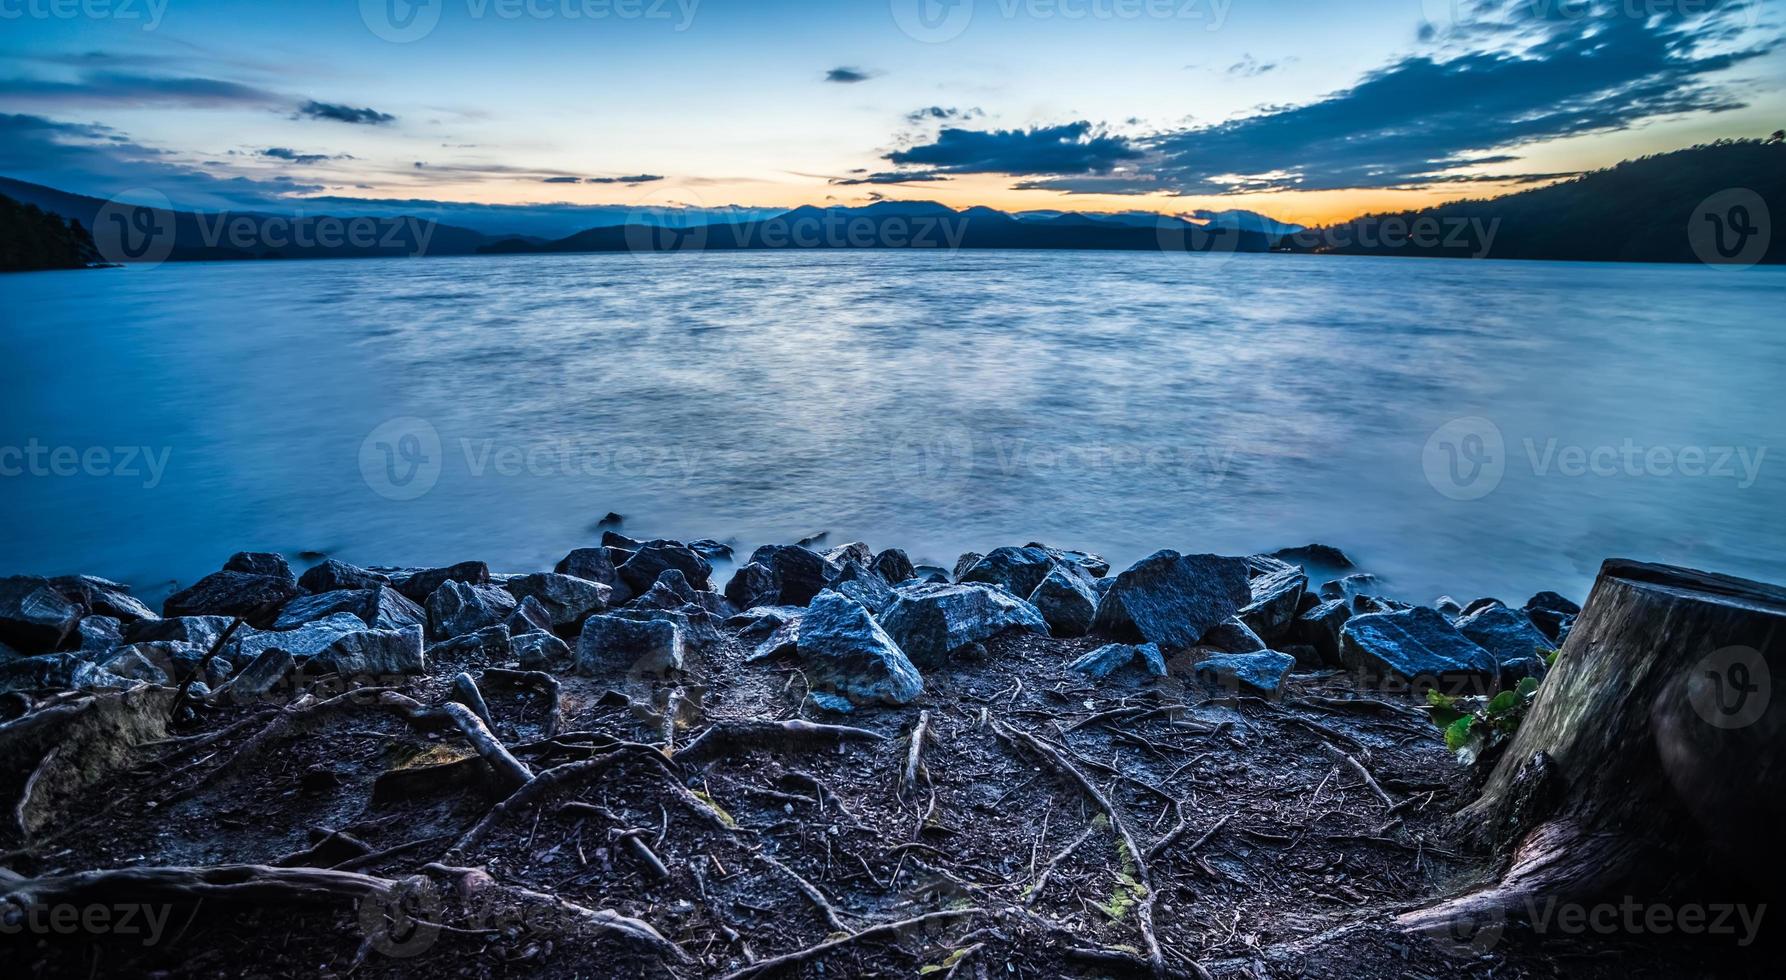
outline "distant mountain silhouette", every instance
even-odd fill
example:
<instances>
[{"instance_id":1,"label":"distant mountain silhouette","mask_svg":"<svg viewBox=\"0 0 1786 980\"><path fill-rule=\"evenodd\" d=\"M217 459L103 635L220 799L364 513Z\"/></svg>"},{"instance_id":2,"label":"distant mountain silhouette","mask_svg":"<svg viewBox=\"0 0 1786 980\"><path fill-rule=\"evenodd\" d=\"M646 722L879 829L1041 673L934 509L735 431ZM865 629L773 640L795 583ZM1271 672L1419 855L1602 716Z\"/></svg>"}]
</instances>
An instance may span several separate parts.
<instances>
[{"instance_id":1,"label":"distant mountain silhouette","mask_svg":"<svg viewBox=\"0 0 1786 980\"><path fill-rule=\"evenodd\" d=\"M1457 201L1418 211L1364 216L1341 224L1305 231L1285 239L1285 247L1301 252L1437 257L1638 262L1786 262L1786 229L1771 226L1786 221L1786 145L1743 140L1718 142L1631 160L1560 183L1492 199Z\"/></svg>"},{"instance_id":2,"label":"distant mountain silhouette","mask_svg":"<svg viewBox=\"0 0 1786 980\"><path fill-rule=\"evenodd\" d=\"M959 249L1071 249L1211 252L1268 252L1278 238L1253 228L1210 226L1158 214L1143 222L1134 216L1046 214L1023 218L982 206L959 211L932 201L882 201L861 208L803 206L764 220L670 228L634 224L594 228L552 242L501 241L480 250L492 254L629 251L936 248Z\"/></svg>"},{"instance_id":3,"label":"distant mountain silhouette","mask_svg":"<svg viewBox=\"0 0 1786 980\"><path fill-rule=\"evenodd\" d=\"M0 193L0 271L14 271L83 268L101 261L91 237L80 223L43 210L32 204L23 203Z\"/></svg>"},{"instance_id":4,"label":"distant mountain silhouette","mask_svg":"<svg viewBox=\"0 0 1786 980\"><path fill-rule=\"evenodd\" d=\"M137 207L0 177L0 193L90 229L101 257L116 262L259 259L264 258L344 258L474 254L496 238L414 216L395 217L290 215L250 212L205 213Z\"/></svg>"}]
</instances>

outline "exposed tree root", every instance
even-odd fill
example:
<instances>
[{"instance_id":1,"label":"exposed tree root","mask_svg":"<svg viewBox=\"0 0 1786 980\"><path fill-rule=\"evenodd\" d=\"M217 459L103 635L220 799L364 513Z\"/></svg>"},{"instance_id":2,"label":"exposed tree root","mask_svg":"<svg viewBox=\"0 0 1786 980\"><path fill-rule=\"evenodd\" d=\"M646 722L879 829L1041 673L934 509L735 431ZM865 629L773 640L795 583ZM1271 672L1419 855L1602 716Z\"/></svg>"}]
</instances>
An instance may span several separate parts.
<instances>
[{"instance_id":1,"label":"exposed tree root","mask_svg":"<svg viewBox=\"0 0 1786 980\"><path fill-rule=\"evenodd\" d=\"M896 937L907 930L922 929L930 924L981 914L982 910L977 908L935 912L889 923L872 926L790 953L757 962L723 976L720 980L743 980L771 973L787 967L817 959L833 951L865 940L886 937Z\"/></svg>"}]
</instances>

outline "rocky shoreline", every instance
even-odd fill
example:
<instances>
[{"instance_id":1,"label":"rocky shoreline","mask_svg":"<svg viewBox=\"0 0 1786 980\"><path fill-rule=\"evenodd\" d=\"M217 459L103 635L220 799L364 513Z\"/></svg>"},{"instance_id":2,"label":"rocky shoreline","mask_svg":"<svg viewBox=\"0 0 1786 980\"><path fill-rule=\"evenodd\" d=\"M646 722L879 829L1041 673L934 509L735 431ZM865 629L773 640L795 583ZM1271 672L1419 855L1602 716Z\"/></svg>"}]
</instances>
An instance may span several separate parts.
<instances>
[{"instance_id":1,"label":"rocky shoreline","mask_svg":"<svg viewBox=\"0 0 1786 980\"><path fill-rule=\"evenodd\" d=\"M117 584L90 577L0 579L0 791L14 818L0 829L0 926L35 935L0 947L9 975L86 975L97 961L125 973L404 976L416 973L727 977L770 975L1253 976L1552 975L1554 947L1496 930L1409 936L1395 918L1484 879L1493 858L1462 843L1448 820L1474 790L1424 712L1424 691L1489 692L1540 674L1579 610L1551 592L1516 607L1490 599L1416 607L1373 594L1374 579L1322 545L1240 557L1159 552L1121 570L1090 554L1029 544L962 556L953 569L913 564L900 550L771 544L739 557L718 541L634 540L613 529L545 571L500 573L475 560L440 568L358 567L330 558L297 574L280 555L243 552L153 610ZM177 926L150 942L102 931L32 929L38 911L100 904L170 910ZM1568 956L1597 955L1581 975L1628 976L1631 957L1678 967L1705 951L1650 942L1640 950L1569 936Z\"/></svg>"}]
</instances>

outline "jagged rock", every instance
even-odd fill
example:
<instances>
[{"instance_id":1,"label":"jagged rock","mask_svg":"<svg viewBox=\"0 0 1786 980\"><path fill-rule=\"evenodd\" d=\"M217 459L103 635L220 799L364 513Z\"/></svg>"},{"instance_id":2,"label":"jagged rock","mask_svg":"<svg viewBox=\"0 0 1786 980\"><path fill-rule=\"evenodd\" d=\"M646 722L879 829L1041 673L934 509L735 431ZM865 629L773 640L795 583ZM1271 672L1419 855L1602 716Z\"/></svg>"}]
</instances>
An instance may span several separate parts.
<instances>
[{"instance_id":1,"label":"jagged rock","mask_svg":"<svg viewBox=\"0 0 1786 980\"><path fill-rule=\"evenodd\" d=\"M635 594L649 589L663 571L674 568L679 571L698 589L707 589L712 570L711 564L697 552L682 543L659 539L642 544L627 561L617 569L621 579Z\"/></svg>"},{"instance_id":2,"label":"jagged rock","mask_svg":"<svg viewBox=\"0 0 1786 980\"><path fill-rule=\"evenodd\" d=\"M594 615L585 620L575 652L575 668L578 673L601 677L661 676L683 668L684 646L681 630L672 622L628 619L613 615Z\"/></svg>"},{"instance_id":3,"label":"jagged rock","mask_svg":"<svg viewBox=\"0 0 1786 980\"><path fill-rule=\"evenodd\" d=\"M254 631L244 637L240 630L227 647L231 654L240 657L255 657L268 649L283 649L301 661L319 655L343 636L366 630L368 625L354 613L337 612L316 620L303 623L290 629L274 631ZM200 646L200 650L208 650L209 646Z\"/></svg>"},{"instance_id":4,"label":"jagged rock","mask_svg":"<svg viewBox=\"0 0 1786 980\"><path fill-rule=\"evenodd\" d=\"M612 589L601 583L558 573L533 573L508 580L504 587L518 601L531 597L535 599L546 613L552 628L574 627L590 614L601 611L606 608Z\"/></svg>"},{"instance_id":5,"label":"jagged rock","mask_svg":"<svg viewBox=\"0 0 1786 980\"><path fill-rule=\"evenodd\" d=\"M554 572L609 586L612 591L607 601L611 605L621 605L632 597L632 591L624 586L605 548L575 548L555 565Z\"/></svg>"},{"instance_id":6,"label":"jagged rock","mask_svg":"<svg viewBox=\"0 0 1786 980\"><path fill-rule=\"evenodd\" d=\"M1042 549L1048 553L1059 563L1071 564L1085 571L1088 579L1097 579L1108 574L1110 567L1108 561L1097 555L1080 551L1057 549L1032 541L1024 547Z\"/></svg>"},{"instance_id":7,"label":"jagged rock","mask_svg":"<svg viewBox=\"0 0 1786 980\"><path fill-rule=\"evenodd\" d=\"M1246 653L1226 653L1202 659L1195 664L1193 669L1196 676L1205 682L1234 693L1254 695L1275 699L1281 695L1283 682L1297 661L1288 654L1266 650Z\"/></svg>"},{"instance_id":8,"label":"jagged rock","mask_svg":"<svg viewBox=\"0 0 1786 980\"><path fill-rule=\"evenodd\" d=\"M100 664L100 668L115 676L168 687L174 682L173 677L165 670L151 661L144 651L137 646L127 646Z\"/></svg>"},{"instance_id":9,"label":"jagged rock","mask_svg":"<svg viewBox=\"0 0 1786 980\"><path fill-rule=\"evenodd\" d=\"M391 630L427 623L427 612L394 589L382 585L367 589L336 590L296 598L286 605L271 627L276 630L286 630L340 613L352 614L371 628Z\"/></svg>"},{"instance_id":10,"label":"jagged rock","mask_svg":"<svg viewBox=\"0 0 1786 980\"><path fill-rule=\"evenodd\" d=\"M1268 644L1243 620L1237 616L1223 621L1208 630L1200 640L1200 645L1210 647L1228 653L1249 653L1269 649Z\"/></svg>"},{"instance_id":11,"label":"jagged rock","mask_svg":"<svg viewBox=\"0 0 1786 980\"><path fill-rule=\"evenodd\" d=\"M881 625L913 663L923 668L945 666L951 654L1010 629L1021 629L1046 635L1049 626L1035 607L995 586L976 584L922 585L900 590L898 599L881 617Z\"/></svg>"},{"instance_id":12,"label":"jagged rock","mask_svg":"<svg viewBox=\"0 0 1786 980\"><path fill-rule=\"evenodd\" d=\"M392 581L388 576L331 558L305 571L297 583L310 592L316 594L344 590L363 590L374 589L389 585Z\"/></svg>"},{"instance_id":13,"label":"jagged rock","mask_svg":"<svg viewBox=\"0 0 1786 980\"><path fill-rule=\"evenodd\" d=\"M433 644L427 648L426 655L429 660L438 663L444 661L467 661L499 664L511 658L512 652L511 633L505 624L497 624Z\"/></svg>"},{"instance_id":14,"label":"jagged rock","mask_svg":"<svg viewBox=\"0 0 1786 980\"><path fill-rule=\"evenodd\" d=\"M1324 600L1343 600L1348 598L1348 593L1343 583L1337 580L1329 580L1320 586L1318 592L1320 598Z\"/></svg>"},{"instance_id":15,"label":"jagged rock","mask_svg":"<svg viewBox=\"0 0 1786 980\"><path fill-rule=\"evenodd\" d=\"M501 623L516 609L516 599L500 587L472 585L459 580L448 580L441 585L428 597L426 605L431 635L436 640L448 639Z\"/></svg>"},{"instance_id":16,"label":"jagged rock","mask_svg":"<svg viewBox=\"0 0 1786 980\"><path fill-rule=\"evenodd\" d=\"M878 703L899 705L909 703L923 693L923 681L914 665L891 636L875 620L862 605L837 592L824 591L812 600L799 622L798 653L812 688L844 697L854 704Z\"/></svg>"},{"instance_id":17,"label":"jagged rock","mask_svg":"<svg viewBox=\"0 0 1786 980\"><path fill-rule=\"evenodd\" d=\"M633 601L633 605L642 608L677 609L686 606L698 607L700 612L722 621L738 611L723 595L709 591L695 588L678 569L666 569L646 593Z\"/></svg>"},{"instance_id":18,"label":"jagged rock","mask_svg":"<svg viewBox=\"0 0 1786 980\"><path fill-rule=\"evenodd\" d=\"M1143 559L1119 575L1099 603L1093 628L1124 640L1142 640L1170 648L1184 648L1193 645L1212 627L1235 614L1251 600L1246 564L1242 559L1212 555L1183 555L1166 549Z\"/></svg>"},{"instance_id":19,"label":"jagged rock","mask_svg":"<svg viewBox=\"0 0 1786 980\"><path fill-rule=\"evenodd\" d=\"M745 609L766 605L774 605L778 603L780 592L774 573L768 566L753 561L739 568L725 586L725 597L736 605Z\"/></svg>"},{"instance_id":20,"label":"jagged rock","mask_svg":"<svg viewBox=\"0 0 1786 980\"><path fill-rule=\"evenodd\" d=\"M1134 644L1113 643L1102 646L1083 655L1070 663L1068 669L1088 676L1095 680L1145 680L1166 676L1167 670L1161 649L1156 643Z\"/></svg>"},{"instance_id":21,"label":"jagged rock","mask_svg":"<svg viewBox=\"0 0 1786 980\"><path fill-rule=\"evenodd\" d=\"M1525 611L1534 624L1551 642L1553 646L1559 648L1567 638L1568 634L1581 610L1574 602L1554 592L1538 592L1524 606Z\"/></svg>"},{"instance_id":22,"label":"jagged rock","mask_svg":"<svg viewBox=\"0 0 1786 980\"><path fill-rule=\"evenodd\" d=\"M230 557L221 568L225 571L232 571L258 575L266 575L284 579L291 582L296 581L288 562L284 557L276 553L260 552L238 552Z\"/></svg>"},{"instance_id":23,"label":"jagged rock","mask_svg":"<svg viewBox=\"0 0 1786 980\"><path fill-rule=\"evenodd\" d=\"M748 605L786 605L805 606L836 577L840 569L821 555L801 546L766 545L754 550L749 562L767 567L772 574L775 592L768 596L758 595ZM728 593L728 598L741 607L747 605Z\"/></svg>"},{"instance_id":24,"label":"jagged rock","mask_svg":"<svg viewBox=\"0 0 1786 980\"><path fill-rule=\"evenodd\" d=\"M532 632L513 637L510 642L511 654L519 663L522 669L551 671L564 669L572 662L571 648L557 636L544 632Z\"/></svg>"},{"instance_id":25,"label":"jagged rock","mask_svg":"<svg viewBox=\"0 0 1786 980\"><path fill-rule=\"evenodd\" d=\"M711 539L698 539L687 543L688 547L706 559L711 563L724 561L729 563L734 557L734 549L728 544Z\"/></svg>"},{"instance_id":26,"label":"jagged rock","mask_svg":"<svg viewBox=\"0 0 1786 980\"><path fill-rule=\"evenodd\" d=\"M1240 616L1252 630L1268 641L1283 639L1297 616L1309 580L1301 568L1269 559L1278 566L1262 572L1249 580L1250 602L1241 609Z\"/></svg>"},{"instance_id":27,"label":"jagged rock","mask_svg":"<svg viewBox=\"0 0 1786 980\"><path fill-rule=\"evenodd\" d=\"M899 583L913 577L916 573L912 562L904 551L896 548L884 550L874 557L869 567L881 576L883 580L889 583Z\"/></svg>"},{"instance_id":28,"label":"jagged rock","mask_svg":"<svg viewBox=\"0 0 1786 980\"><path fill-rule=\"evenodd\" d=\"M109 616L126 625L142 620L155 620L161 617L134 596L125 585L95 576L81 575L68 575L49 579L49 586L70 601L81 607L83 614Z\"/></svg>"},{"instance_id":29,"label":"jagged rock","mask_svg":"<svg viewBox=\"0 0 1786 980\"><path fill-rule=\"evenodd\" d=\"M504 624L512 636L519 636L533 632L552 632L551 615L541 603L531 595L518 601L514 611L505 619Z\"/></svg>"},{"instance_id":30,"label":"jagged rock","mask_svg":"<svg viewBox=\"0 0 1786 980\"><path fill-rule=\"evenodd\" d=\"M1409 683L1418 688L1438 687L1447 693L1483 692L1495 685L1499 668L1492 654L1456 630L1441 614L1429 608L1419 607L1406 610L1353 616L1342 629L1340 655L1343 665L1364 677Z\"/></svg>"},{"instance_id":31,"label":"jagged rock","mask_svg":"<svg viewBox=\"0 0 1786 980\"><path fill-rule=\"evenodd\" d=\"M88 615L81 619L77 628L79 636L79 649L85 653L99 653L108 651L123 644L122 627L117 618L101 615Z\"/></svg>"},{"instance_id":32,"label":"jagged rock","mask_svg":"<svg viewBox=\"0 0 1786 980\"><path fill-rule=\"evenodd\" d=\"M1549 591L1542 591L1532 596L1523 607L1528 611L1535 609L1543 609L1552 610L1570 615L1577 615L1582 611L1579 605L1555 592Z\"/></svg>"},{"instance_id":33,"label":"jagged rock","mask_svg":"<svg viewBox=\"0 0 1786 980\"><path fill-rule=\"evenodd\" d=\"M952 577L948 571L939 566L931 565L918 565L913 568L913 574L901 583L914 580L919 583L940 584L948 584L952 582Z\"/></svg>"},{"instance_id":34,"label":"jagged rock","mask_svg":"<svg viewBox=\"0 0 1786 980\"><path fill-rule=\"evenodd\" d=\"M1312 647L1327 665L1341 666L1340 647L1342 630L1353 614L1344 599L1335 599L1321 603L1299 616L1292 631L1293 638L1298 642Z\"/></svg>"},{"instance_id":35,"label":"jagged rock","mask_svg":"<svg viewBox=\"0 0 1786 980\"><path fill-rule=\"evenodd\" d=\"M703 608L693 604L685 603L681 605L667 608L631 607L611 611L610 615L623 619L641 622L657 621L675 625L685 648L703 652L711 651L725 642L725 638L718 628L718 620Z\"/></svg>"},{"instance_id":36,"label":"jagged rock","mask_svg":"<svg viewBox=\"0 0 1786 980\"><path fill-rule=\"evenodd\" d=\"M1365 594L1369 590L1376 588L1378 580L1374 574L1366 573L1354 573L1345 576L1341 579L1324 583L1320 589L1320 594L1323 599L1349 598L1355 595Z\"/></svg>"},{"instance_id":37,"label":"jagged rock","mask_svg":"<svg viewBox=\"0 0 1786 980\"><path fill-rule=\"evenodd\" d=\"M1481 597L1470 602L1462 608L1461 615L1466 616L1472 615L1484 609L1505 605L1501 600L1491 597Z\"/></svg>"},{"instance_id":38,"label":"jagged rock","mask_svg":"<svg viewBox=\"0 0 1786 980\"><path fill-rule=\"evenodd\" d=\"M1541 653L1552 649L1552 641L1539 630L1525 613L1497 605L1484 608L1458 619L1455 625L1459 632L1494 655L1499 665L1502 685L1511 686L1526 677L1541 677L1547 668Z\"/></svg>"},{"instance_id":39,"label":"jagged rock","mask_svg":"<svg viewBox=\"0 0 1786 980\"><path fill-rule=\"evenodd\" d=\"M1000 547L986 554L959 576L958 581L965 583L974 582L1000 586L1013 595L1021 597L1029 596L1057 565L1057 559L1045 549L1038 547Z\"/></svg>"},{"instance_id":40,"label":"jagged rock","mask_svg":"<svg viewBox=\"0 0 1786 980\"><path fill-rule=\"evenodd\" d=\"M167 640L183 642L208 651L232 622L232 618L223 616L189 616L142 621L126 624L123 629L124 640L129 643L162 641ZM261 632L244 624L235 631L232 642Z\"/></svg>"},{"instance_id":41,"label":"jagged rock","mask_svg":"<svg viewBox=\"0 0 1786 980\"><path fill-rule=\"evenodd\" d=\"M1360 594L1352 597L1352 610L1357 613L1372 613L1401 611L1413 608L1411 604L1386 597Z\"/></svg>"},{"instance_id":42,"label":"jagged rock","mask_svg":"<svg viewBox=\"0 0 1786 980\"><path fill-rule=\"evenodd\" d=\"M1454 621L1463 615L1462 605L1449 595L1441 595L1432 604L1432 608Z\"/></svg>"},{"instance_id":43,"label":"jagged rock","mask_svg":"<svg viewBox=\"0 0 1786 980\"><path fill-rule=\"evenodd\" d=\"M601 539L601 545L605 548L611 548L625 550L629 552L636 552L645 542L628 536L611 529L604 529Z\"/></svg>"},{"instance_id":44,"label":"jagged rock","mask_svg":"<svg viewBox=\"0 0 1786 980\"><path fill-rule=\"evenodd\" d=\"M176 641L158 641L154 642L131 644L117 648L105 654L88 658L113 674L160 684L175 681L195 673L207 651ZM114 667L114 660L133 664L136 659L155 667L155 674L150 674L133 667Z\"/></svg>"},{"instance_id":45,"label":"jagged rock","mask_svg":"<svg viewBox=\"0 0 1786 980\"><path fill-rule=\"evenodd\" d=\"M264 651L227 681L217 686L211 698L213 702L225 704L243 704L265 696L286 681L295 668L296 660L289 652L275 647Z\"/></svg>"},{"instance_id":46,"label":"jagged rock","mask_svg":"<svg viewBox=\"0 0 1786 980\"><path fill-rule=\"evenodd\" d=\"M1057 567L1051 569L1029 595L1028 600L1042 616L1052 634L1058 637L1071 637L1084 636L1089 631L1094 620L1098 598L1087 579L1080 573Z\"/></svg>"},{"instance_id":47,"label":"jagged rock","mask_svg":"<svg viewBox=\"0 0 1786 980\"><path fill-rule=\"evenodd\" d=\"M954 566L952 574L953 579L957 581L969 570L983 558L982 554L974 552L965 552L959 556Z\"/></svg>"},{"instance_id":48,"label":"jagged rock","mask_svg":"<svg viewBox=\"0 0 1786 980\"><path fill-rule=\"evenodd\" d=\"M395 587L407 598L416 603L425 605L429 597L449 580L470 585L487 585L491 582L489 569L486 563L481 561L467 561L444 567L418 570L396 581Z\"/></svg>"},{"instance_id":49,"label":"jagged rock","mask_svg":"<svg viewBox=\"0 0 1786 980\"><path fill-rule=\"evenodd\" d=\"M397 630L363 630L345 635L312 660L312 668L353 677L375 677L424 673L427 666L423 648L423 629L417 625Z\"/></svg>"},{"instance_id":50,"label":"jagged rock","mask_svg":"<svg viewBox=\"0 0 1786 980\"><path fill-rule=\"evenodd\" d=\"M81 616L81 607L53 589L48 579L32 576L0 577L0 640L24 652L47 651L58 649L74 630Z\"/></svg>"},{"instance_id":51,"label":"jagged rock","mask_svg":"<svg viewBox=\"0 0 1786 980\"><path fill-rule=\"evenodd\" d=\"M857 541L831 548L821 554L825 559L835 565L841 566L847 562L853 563L866 567L873 562L874 554L868 545L862 542Z\"/></svg>"},{"instance_id":52,"label":"jagged rock","mask_svg":"<svg viewBox=\"0 0 1786 980\"><path fill-rule=\"evenodd\" d=\"M845 565L830 585L831 589L858 602L874 614L879 615L898 598L895 592L879 575L862 564L851 561Z\"/></svg>"},{"instance_id":53,"label":"jagged rock","mask_svg":"<svg viewBox=\"0 0 1786 980\"><path fill-rule=\"evenodd\" d=\"M1312 565L1331 570L1342 570L1355 567L1353 561L1340 549L1322 544L1312 543L1308 545L1282 549L1272 552L1269 556L1293 563Z\"/></svg>"},{"instance_id":54,"label":"jagged rock","mask_svg":"<svg viewBox=\"0 0 1786 980\"><path fill-rule=\"evenodd\" d=\"M263 629L273 624L284 604L304 593L289 577L234 571L219 571L206 576L187 588L171 596L164 602L163 615L168 617L217 615L222 616L241 616L250 625Z\"/></svg>"},{"instance_id":55,"label":"jagged rock","mask_svg":"<svg viewBox=\"0 0 1786 980\"><path fill-rule=\"evenodd\" d=\"M0 662L0 694L18 691L47 690L97 690L130 688L141 682L115 676L75 653L58 653L45 655L23 657Z\"/></svg>"},{"instance_id":56,"label":"jagged rock","mask_svg":"<svg viewBox=\"0 0 1786 980\"><path fill-rule=\"evenodd\" d=\"M762 606L754 607L727 620L726 626L737 630L737 639L752 650L745 658L747 662L754 662L780 655L793 653L797 645L799 624L804 612L804 608L787 606Z\"/></svg>"},{"instance_id":57,"label":"jagged rock","mask_svg":"<svg viewBox=\"0 0 1786 980\"><path fill-rule=\"evenodd\" d=\"M1281 644L1280 652L1291 656L1299 667L1310 670L1324 669L1330 665L1324 656L1312 645L1297 643Z\"/></svg>"}]
</instances>

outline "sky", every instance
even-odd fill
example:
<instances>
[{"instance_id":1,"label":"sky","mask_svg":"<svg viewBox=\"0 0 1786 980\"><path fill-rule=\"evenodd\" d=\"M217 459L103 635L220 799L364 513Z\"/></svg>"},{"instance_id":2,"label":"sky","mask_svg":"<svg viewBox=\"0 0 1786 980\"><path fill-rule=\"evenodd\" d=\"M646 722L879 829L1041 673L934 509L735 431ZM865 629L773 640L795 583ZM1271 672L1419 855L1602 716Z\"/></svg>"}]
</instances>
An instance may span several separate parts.
<instances>
[{"instance_id":1,"label":"sky","mask_svg":"<svg viewBox=\"0 0 1786 980\"><path fill-rule=\"evenodd\" d=\"M1179 214L1246 208L1305 225L1464 197L1494 196L1628 158L1719 138L1760 137L1786 124L1786 2L1772 0L708 0L0 0L0 174L101 197L151 190L186 208L335 206L345 199L531 204L774 208L912 198L1013 210L1150 211Z\"/></svg>"}]
</instances>

